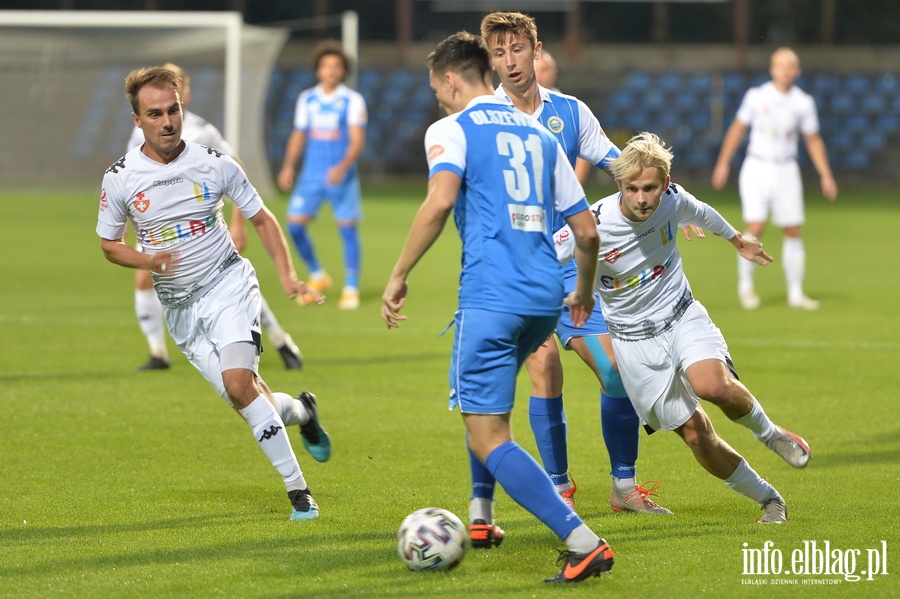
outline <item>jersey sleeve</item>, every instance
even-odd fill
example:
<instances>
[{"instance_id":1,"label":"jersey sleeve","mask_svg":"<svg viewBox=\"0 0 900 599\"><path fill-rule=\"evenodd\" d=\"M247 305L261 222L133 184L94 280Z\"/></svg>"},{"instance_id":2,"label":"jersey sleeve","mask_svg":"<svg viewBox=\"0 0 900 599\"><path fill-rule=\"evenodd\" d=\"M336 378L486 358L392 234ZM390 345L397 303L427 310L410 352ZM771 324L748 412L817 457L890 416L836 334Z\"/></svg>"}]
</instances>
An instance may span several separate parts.
<instances>
[{"instance_id":1,"label":"jersey sleeve","mask_svg":"<svg viewBox=\"0 0 900 599\"><path fill-rule=\"evenodd\" d=\"M310 90L304 90L297 99L293 126L295 130L305 131L308 128L309 122L307 106L307 99L311 92Z\"/></svg>"},{"instance_id":2,"label":"jersey sleeve","mask_svg":"<svg viewBox=\"0 0 900 599\"><path fill-rule=\"evenodd\" d=\"M453 172L463 178L466 166L466 139L462 128L454 118L446 117L431 125L425 133L425 146L429 170L429 179L438 172L445 170Z\"/></svg>"},{"instance_id":3,"label":"jersey sleeve","mask_svg":"<svg viewBox=\"0 0 900 599\"><path fill-rule=\"evenodd\" d=\"M598 120L583 101L577 100L580 127L578 156L602 169L608 167L610 162L621 154L618 147L607 137Z\"/></svg>"},{"instance_id":4,"label":"jersey sleeve","mask_svg":"<svg viewBox=\"0 0 900 599\"><path fill-rule=\"evenodd\" d=\"M250 219L263 208L264 203L258 192L252 185L243 170L234 159L226 155L222 155L221 170L226 182L224 189L224 194L229 197L245 218Z\"/></svg>"},{"instance_id":5,"label":"jersey sleeve","mask_svg":"<svg viewBox=\"0 0 900 599\"><path fill-rule=\"evenodd\" d=\"M820 128L815 101L812 96L804 93L803 98L804 109L800 111L799 122L799 128L802 134L807 135L818 133Z\"/></svg>"},{"instance_id":6,"label":"jersey sleeve","mask_svg":"<svg viewBox=\"0 0 900 599\"><path fill-rule=\"evenodd\" d=\"M735 117L739 122L749 126L752 122L754 116L756 100L758 93L758 88L750 88L744 95Z\"/></svg>"},{"instance_id":7,"label":"jersey sleeve","mask_svg":"<svg viewBox=\"0 0 900 599\"><path fill-rule=\"evenodd\" d=\"M120 239L125 235L128 217L127 208L128 197L125 197L119 179L123 176L115 171L115 167L111 167L105 174L102 181L99 199L98 221L96 228L96 232L99 237L110 240Z\"/></svg>"},{"instance_id":8,"label":"jersey sleeve","mask_svg":"<svg viewBox=\"0 0 900 599\"><path fill-rule=\"evenodd\" d=\"M734 238L738 231L716 210L708 204L699 200L694 196L676 184L672 184L666 193L673 193L678 204L676 215L680 225L697 225L727 240Z\"/></svg>"},{"instance_id":9,"label":"jersey sleeve","mask_svg":"<svg viewBox=\"0 0 900 599\"><path fill-rule=\"evenodd\" d=\"M234 150L215 126L207 122L202 128L202 132L199 134L197 139L190 140L200 144L220 151L229 156L235 156Z\"/></svg>"},{"instance_id":10,"label":"jersey sleeve","mask_svg":"<svg viewBox=\"0 0 900 599\"><path fill-rule=\"evenodd\" d=\"M354 91L354 92L350 94L347 116L347 122L349 126L365 126L367 123L367 109L364 97L359 93Z\"/></svg>"},{"instance_id":11,"label":"jersey sleeve","mask_svg":"<svg viewBox=\"0 0 900 599\"><path fill-rule=\"evenodd\" d=\"M557 157L554 173L554 207L564 218L588 209L584 191L561 145L556 143Z\"/></svg>"}]
</instances>

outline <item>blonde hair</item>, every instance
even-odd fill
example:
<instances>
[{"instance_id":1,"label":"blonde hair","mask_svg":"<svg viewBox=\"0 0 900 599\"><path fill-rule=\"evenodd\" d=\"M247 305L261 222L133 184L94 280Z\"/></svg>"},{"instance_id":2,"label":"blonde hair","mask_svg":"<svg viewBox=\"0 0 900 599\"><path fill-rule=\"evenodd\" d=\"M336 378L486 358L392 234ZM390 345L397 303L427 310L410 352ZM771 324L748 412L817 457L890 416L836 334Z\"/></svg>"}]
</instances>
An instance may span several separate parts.
<instances>
[{"instance_id":1,"label":"blonde hair","mask_svg":"<svg viewBox=\"0 0 900 599\"><path fill-rule=\"evenodd\" d=\"M673 157L671 149L666 147L665 142L656 134L648 132L641 132L630 139L622 151L619 157L613 160L610 166L614 177L618 181L625 181L637 178L647 167L657 167L663 181L669 176Z\"/></svg>"},{"instance_id":2,"label":"blonde hair","mask_svg":"<svg viewBox=\"0 0 900 599\"><path fill-rule=\"evenodd\" d=\"M169 85L173 87L180 98L183 81L183 76L177 72L163 66L155 66L132 70L125 78L125 92L135 114L139 113L138 94L143 87L150 86L161 89Z\"/></svg>"},{"instance_id":3,"label":"blonde hair","mask_svg":"<svg viewBox=\"0 0 900 599\"><path fill-rule=\"evenodd\" d=\"M534 48L538 41L537 27L533 17L517 12L493 12L484 17L481 23L480 31L486 45L490 46L491 41L504 42L507 38L520 36L529 41Z\"/></svg>"},{"instance_id":4,"label":"blonde hair","mask_svg":"<svg viewBox=\"0 0 900 599\"><path fill-rule=\"evenodd\" d=\"M775 61L774 60L777 56L782 55L789 57L796 65L798 67L800 67L800 61L799 57L793 49L789 47L780 47L771 54L770 63Z\"/></svg>"}]
</instances>

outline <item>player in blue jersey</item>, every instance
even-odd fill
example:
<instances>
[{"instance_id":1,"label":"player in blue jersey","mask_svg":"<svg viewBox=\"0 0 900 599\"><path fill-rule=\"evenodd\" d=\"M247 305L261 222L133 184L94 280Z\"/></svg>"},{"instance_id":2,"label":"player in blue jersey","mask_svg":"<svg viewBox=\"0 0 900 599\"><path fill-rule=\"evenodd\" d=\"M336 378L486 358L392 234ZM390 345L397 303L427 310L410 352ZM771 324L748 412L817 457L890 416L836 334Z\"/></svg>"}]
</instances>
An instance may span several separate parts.
<instances>
[{"instance_id":1,"label":"player in blue jersey","mask_svg":"<svg viewBox=\"0 0 900 599\"><path fill-rule=\"evenodd\" d=\"M573 230L579 273L574 290L564 298L576 327L582 325L595 303L590 290L599 240L579 182L556 140L532 118L517 111L492 94L490 58L481 39L463 31L442 41L427 58L432 89L449 116L431 125L424 137L430 172L427 196L416 216L408 238L383 294L382 317L390 329L406 318L398 313L406 302L408 275L440 234L452 211L462 242L462 269L450 371L451 407L459 406L466 429L471 463L490 472L513 499L551 528L567 544L563 569L547 582L575 582L611 569L613 552L560 497L548 475L512 438L510 423L517 374L526 358L552 333L561 312L563 279L547 227L549 215L558 211ZM489 499L477 523L486 530L493 525Z\"/></svg>"},{"instance_id":2,"label":"player in blue jersey","mask_svg":"<svg viewBox=\"0 0 900 599\"><path fill-rule=\"evenodd\" d=\"M501 83L495 93L517 109L538 119L560 142L570 163L574 165L579 157L608 172L610 162L619 155L619 149L607 138L598 121L587 106L577 98L541 87L535 78L535 61L541 57L542 47L533 17L516 12L496 12L483 17L480 31L491 53L493 69L498 73ZM583 328L574 328L569 313L565 308L557 328L557 334L564 347L575 351L594 373L602 387L600 406L602 433L610 458L613 481L609 502L613 510L657 514L672 514L651 500L652 487L637 484L636 474L640 421L622 384L606 326L598 304ZM525 362L533 385L529 411L532 426L544 466L560 493L574 507L575 484L568 474L567 429L562 397L563 379L562 366L557 345L551 338ZM493 480L485 470L474 469L473 503L493 497ZM576 278L576 263L571 262L565 266L567 291L571 290ZM559 222L559 215L551 215L552 222ZM497 528L493 533L502 537L503 531Z\"/></svg>"},{"instance_id":3,"label":"player in blue jersey","mask_svg":"<svg viewBox=\"0 0 900 599\"><path fill-rule=\"evenodd\" d=\"M350 70L349 59L338 44L327 42L317 48L314 59L315 72L319 84L302 92L297 101L293 131L287 141L283 162L277 181L283 192L293 189L288 209L288 228L298 251L309 271L308 285L322 293L331 285L331 279L318 260L307 226L315 217L325 199L330 200L344 246L345 281L338 307L347 310L358 309L361 248L357 224L362 215L360 185L356 163L364 148L367 117L365 100L362 95L343 84ZM302 172L295 188L295 165L302 152L303 156Z\"/></svg>"}]
</instances>

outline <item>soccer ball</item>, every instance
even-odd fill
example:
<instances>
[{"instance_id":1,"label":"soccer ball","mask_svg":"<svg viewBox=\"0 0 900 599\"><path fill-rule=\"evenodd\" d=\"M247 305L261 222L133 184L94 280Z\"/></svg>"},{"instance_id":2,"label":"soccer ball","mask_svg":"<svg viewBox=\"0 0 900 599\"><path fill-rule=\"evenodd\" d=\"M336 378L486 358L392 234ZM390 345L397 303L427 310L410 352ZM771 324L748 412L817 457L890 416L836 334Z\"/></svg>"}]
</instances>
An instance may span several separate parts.
<instances>
[{"instance_id":1,"label":"soccer ball","mask_svg":"<svg viewBox=\"0 0 900 599\"><path fill-rule=\"evenodd\" d=\"M449 570L457 566L463 559L467 542L467 532L465 527L457 516L444 509L430 507L417 510L405 518L397 532L398 554L409 569L415 571L440 570Z\"/></svg>"}]
</instances>

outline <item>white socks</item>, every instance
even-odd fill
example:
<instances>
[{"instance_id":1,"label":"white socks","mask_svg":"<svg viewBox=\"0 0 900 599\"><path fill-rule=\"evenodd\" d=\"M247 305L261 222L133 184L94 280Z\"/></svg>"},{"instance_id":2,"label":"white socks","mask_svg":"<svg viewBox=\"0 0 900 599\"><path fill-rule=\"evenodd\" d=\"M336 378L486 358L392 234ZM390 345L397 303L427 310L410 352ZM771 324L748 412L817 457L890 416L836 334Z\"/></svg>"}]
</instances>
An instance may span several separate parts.
<instances>
[{"instance_id":1,"label":"white socks","mask_svg":"<svg viewBox=\"0 0 900 599\"><path fill-rule=\"evenodd\" d=\"M148 290L135 290L135 312L138 318L140 327L147 340L152 356L168 361L169 359L164 330L163 309L154 289Z\"/></svg>"},{"instance_id":2,"label":"white socks","mask_svg":"<svg viewBox=\"0 0 900 599\"><path fill-rule=\"evenodd\" d=\"M803 291L802 286L805 273L805 262L806 258L804 246L801 238L793 238L785 237L783 241L782 258L782 264L786 279L788 291L788 301L797 301L803 297Z\"/></svg>"},{"instance_id":3,"label":"white socks","mask_svg":"<svg viewBox=\"0 0 900 599\"><path fill-rule=\"evenodd\" d=\"M469 512L469 524L479 519L488 524L493 524L493 500L489 498L482 498L474 497L470 499Z\"/></svg>"},{"instance_id":4,"label":"white socks","mask_svg":"<svg viewBox=\"0 0 900 599\"><path fill-rule=\"evenodd\" d=\"M775 431L775 425L769 418L758 401L754 397L752 409L749 413L733 421L747 428L755 435L759 441L764 442L770 438Z\"/></svg>"},{"instance_id":5,"label":"white socks","mask_svg":"<svg viewBox=\"0 0 900 599\"><path fill-rule=\"evenodd\" d=\"M613 477L613 485L617 492L622 495L627 495L635 490L636 484L636 478L633 477L629 478L623 478Z\"/></svg>"},{"instance_id":6,"label":"white socks","mask_svg":"<svg viewBox=\"0 0 900 599\"><path fill-rule=\"evenodd\" d=\"M282 420L285 425L299 425L304 424L309 421L310 416L304 405L297 399L283 392L272 392L276 410L279 414Z\"/></svg>"},{"instance_id":7,"label":"white socks","mask_svg":"<svg viewBox=\"0 0 900 599\"><path fill-rule=\"evenodd\" d=\"M586 524L582 523L577 527L566 537L565 542L569 551L579 554L587 554L597 549L600 537L589 528Z\"/></svg>"},{"instance_id":8,"label":"white socks","mask_svg":"<svg viewBox=\"0 0 900 599\"><path fill-rule=\"evenodd\" d=\"M739 493L752 499L758 503L764 502L778 495L778 493L773 486L759 476L749 465L743 458L732 475L724 481L727 486Z\"/></svg>"},{"instance_id":9,"label":"white socks","mask_svg":"<svg viewBox=\"0 0 900 599\"><path fill-rule=\"evenodd\" d=\"M264 395L260 395L247 407L239 410L240 414L245 418L263 452L282 477L288 490L306 489L308 486L302 475L298 462L288 439L284 424L274 407Z\"/></svg>"}]
</instances>

